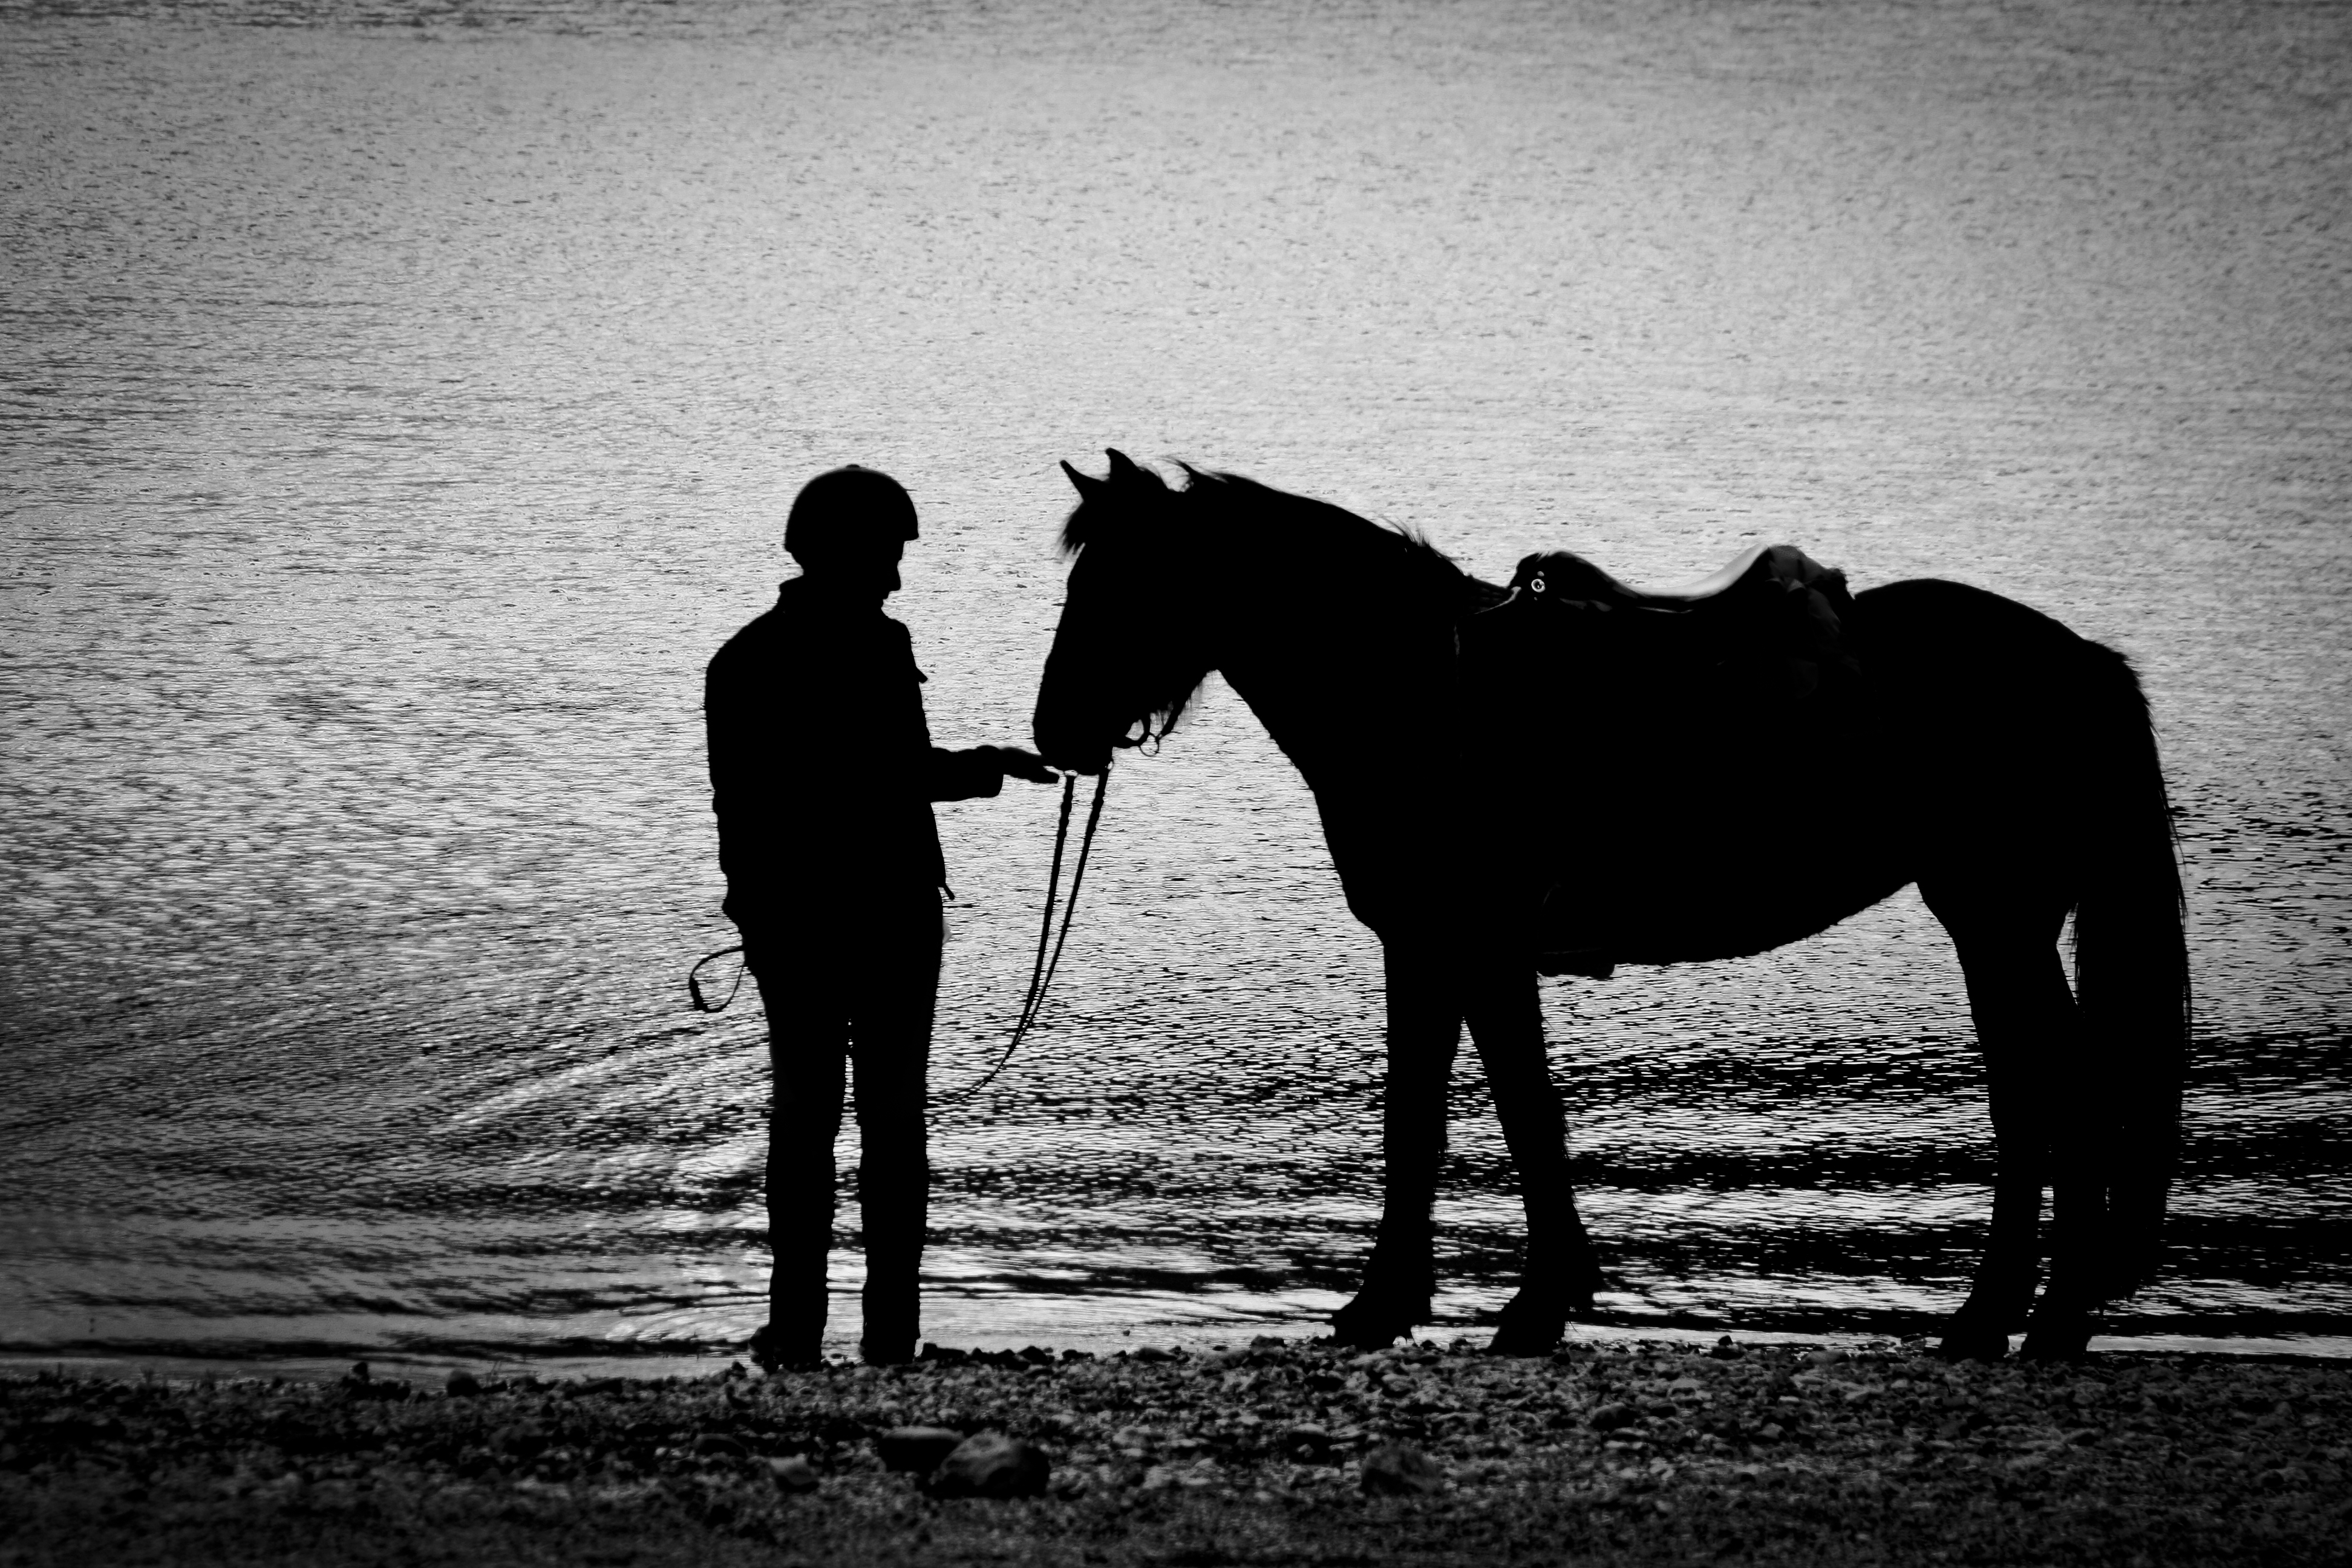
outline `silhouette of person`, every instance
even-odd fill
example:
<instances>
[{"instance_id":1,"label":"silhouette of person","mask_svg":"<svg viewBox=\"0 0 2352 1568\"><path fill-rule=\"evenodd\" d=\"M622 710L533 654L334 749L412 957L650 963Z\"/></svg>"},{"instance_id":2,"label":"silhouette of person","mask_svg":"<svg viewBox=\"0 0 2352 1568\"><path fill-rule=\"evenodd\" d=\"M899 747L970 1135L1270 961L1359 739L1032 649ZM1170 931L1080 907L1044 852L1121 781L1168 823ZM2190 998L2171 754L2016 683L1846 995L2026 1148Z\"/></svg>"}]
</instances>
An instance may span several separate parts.
<instances>
[{"instance_id":1,"label":"silhouette of person","mask_svg":"<svg viewBox=\"0 0 2352 1568\"><path fill-rule=\"evenodd\" d=\"M924 1083L940 968L944 865L931 803L997 795L1006 776L1053 784L1059 776L1029 751L986 746L955 752L931 746L908 628L882 612L918 518L908 491L883 473L853 466L812 479L792 503L783 542L802 574L782 584L775 605L731 637L709 664L704 692L707 738L728 916L736 923L769 1020L772 1086L766 1195L772 1260L769 1320L751 1346L763 1367L816 1362L827 1312L826 1275L835 1210L835 1149L850 1063L860 1141L858 1188L866 1259L861 1352L872 1363L908 1360L919 1336L918 1275L929 1204Z\"/></svg>"}]
</instances>

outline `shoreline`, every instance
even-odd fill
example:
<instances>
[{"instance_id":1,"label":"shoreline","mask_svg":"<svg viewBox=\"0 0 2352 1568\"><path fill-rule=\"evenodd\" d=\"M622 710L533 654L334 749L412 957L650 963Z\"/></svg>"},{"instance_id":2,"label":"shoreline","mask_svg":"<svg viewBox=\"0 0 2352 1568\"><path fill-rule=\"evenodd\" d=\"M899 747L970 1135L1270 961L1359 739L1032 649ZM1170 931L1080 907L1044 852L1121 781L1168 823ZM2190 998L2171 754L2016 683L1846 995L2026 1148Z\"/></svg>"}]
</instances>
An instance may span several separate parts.
<instances>
[{"instance_id":1,"label":"shoreline","mask_svg":"<svg viewBox=\"0 0 2352 1568\"><path fill-rule=\"evenodd\" d=\"M345 1375L355 1361L366 1361L379 1376L435 1380L461 1370L481 1376L535 1376L542 1379L691 1378L722 1374L730 1363L749 1364L748 1352L740 1345L649 1346L598 1355L570 1350L544 1352L351 1345L310 1347L288 1353L71 1348L49 1351L0 1347L0 1380L54 1372L84 1378L157 1377L175 1381L239 1378L331 1383ZM1838 1351L1865 1353L1921 1350L1931 1337L1684 1327L1630 1327L1574 1324L1562 1348L1597 1351L1633 1345L1690 1345L1707 1349L1727 1339L1746 1350ZM2096 1357L2197 1356L2251 1362L2352 1362L2352 1335L2276 1335L2215 1337L2185 1335L2095 1335L2088 1349ZM1147 1339L1105 1335L1054 1347L1103 1356L1150 1349L1210 1356L1268 1338L1288 1344L1313 1342L1311 1336L1268 1335L1229 1327L1154 1334ZM1478 1346L1490 1331L1481 1324L1456 1334L1428 1328L1406 1348ZM987 1355L1029 1348L1016 1337L996 1336L993 1342L959 1344L957 1353ZM830 1360L855 1361L856 1338L845 1333L826 1348ZM2010 1337L2012 1354L2022 1342L2022 1333Z\"/></svg>"},{"instance_id":2,"label":"shoreline","mask_svg":"<svg viewBox=\"0 0 2352 1568\"><path fill-rule=\"evenodd\" d=\"M1507 1561L1903 1563L2352 1562L2352 1361L2160 1352L2098 1353L2069 1365L1944 1363L1904 1344L1841 1351L1787 1344L1570 1343L1547 1358L1507 1359L1423 1343L1358 1354L1318 1342L1263 1340L1220 1352L947 1352L901 1369L834 1365L762 1378L736 1366L698 1378L390 1377L348 1371L336 1381L0 1376L0 1562L392 1563L435 1557L478 1563L1488 1563ZM945 1500L881 1462L877 1435L909 1425L1002 1432L1040 1447L1053 1466L1042 1497ZM1367 1461L1395 1442L1428 1456L1427 1492L1367 1494Z\"/></svg>"}]
</instances>

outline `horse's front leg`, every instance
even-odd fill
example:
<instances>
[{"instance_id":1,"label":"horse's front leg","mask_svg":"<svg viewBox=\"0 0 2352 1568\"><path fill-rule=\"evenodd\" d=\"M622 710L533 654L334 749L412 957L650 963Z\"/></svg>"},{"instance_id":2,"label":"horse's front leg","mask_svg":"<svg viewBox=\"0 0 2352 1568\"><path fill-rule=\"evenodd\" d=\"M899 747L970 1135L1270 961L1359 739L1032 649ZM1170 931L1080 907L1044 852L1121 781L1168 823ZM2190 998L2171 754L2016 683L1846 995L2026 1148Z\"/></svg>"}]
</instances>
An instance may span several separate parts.
<instances>
[{"instance_id":1,"label":"horse's front leg","mask_svg":"<svg viewBox=\"0 0 2352 1568\"><path fill-rule=\"evenodd\" d=\"M1445 1151L1447 1089L1462 1018L1457 983L1433 946L1390 941L1384 949L1388 1019L1388 1057L1384 1095L1385 1198L1377 1240L1360 1290L1332 1320L1339 1342L1365 1349L1385 1346L1431 1317L1433 1289L1433 1209L1436 1181Z\"/></svg>"},{"instance_id":2,"label":"horse's front leg","mask_svg":"<svg viewBox=\"0 0 2352 1568\"><path fill-rule=\"evenodd\" d=\"M1591 1312L1595 1290L1603 1283L1592 1247L1576 1209L1568 1166L1564 1112L1548 1069L1537 978L1530 967L1486 965L1469 974L1465 989L1465 1015L1488 1079L1507 1144L1520 1179L1528 1225L1526 1263L1520 1289L1504 1310L1490 1349L1500 1354L1546 1354L1558 1343L1570 1317Z\"/></svg>"}]
</instances>

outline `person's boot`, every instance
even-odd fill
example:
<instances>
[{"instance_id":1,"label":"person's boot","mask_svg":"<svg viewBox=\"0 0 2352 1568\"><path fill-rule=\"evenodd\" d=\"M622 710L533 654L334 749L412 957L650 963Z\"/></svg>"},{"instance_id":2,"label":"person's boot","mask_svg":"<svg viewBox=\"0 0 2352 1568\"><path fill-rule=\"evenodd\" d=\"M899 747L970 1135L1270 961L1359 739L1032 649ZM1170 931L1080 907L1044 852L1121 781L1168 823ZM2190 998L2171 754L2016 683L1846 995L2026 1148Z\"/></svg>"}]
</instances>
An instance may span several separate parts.
<instances>
[{"instance_id":1,"label":"person's boot","mask_svg":"<svg viewBox=\"0 0 2352 1568\"><path fill-rule=\"evenodd\" d=\"M919 1271L927 1223L929 1171L922 1142L919 1110L884 1121L885 1107L876 1106L867 1114L901 1136L889 1138L868 1127L860 1173L860 1197L867 1273L862 1295L864 1322L860 1353L871 1364L900 1364L915 1358L919 1340Z\"/></svg>"},{"instance_id":2,"label":"person's boot","mask_svg":"<svg viewBox=\"0 0 2352 1568\"><path fill-rule=\"evenodd\" d=\"M913 1359L919 1345L919 1269L923 1236L921 1209L901 1197L899 1204L870 1204L866 1247L867 1274L862 1293L863 1320L862 1357L869 1364L899 1364Z\"/></svg>"},{"instance_id":3,"label":"person's boot","mask_svg":"<svg viewBox=\"0 0 2352 1568\"><path fill-rule=\"evenodd\" d=\"M772 1280L769 1321L753 1335L749 1351L755 1363L764 1371L814 1366L822 1363L824 1333L827 1317L827 1294L821 1268L813 1279L782 1282Z\"/></svg>"},{"instance_id":4,"label":"person's boot","mask_svg":"<svg viewBox=\"0 0 2352 1568\"><path fill-rule=\"evenodd\" d=\"M768 1322L752 1337L749 1351L754 1362L765 1371L819 1365L823 1359L823 1337L828 1316L827 1255L830 1239L829 1215L822 1230L808 1222L793 1226L799 1235L779 1235L772 1228L777 1246L770 1283L770 1315Z\"/></svg>"},{"instance_id":5,"label":"person's boot","mask_svg":"<svg viewBox=\"0 0 2352 1568\"><path fill-rule=\"evenodd\" d=\"M900 1364L913 1360L918 1351L920 1331L919 1321L919 1252L901 1257L876 1258L869 1254L868 1277L863 1291L863 1331L860 1347L862 1358L869 1364Z\"/></svg>"},{"instance_id":6,"label":"person's boot","mask_svg":"<svg viewBox=\"0 0 2352 1568\"><path fill-rule=\"evenodd\" d=\"M816 1366L822 1363L823 1319L809 1323L804 1318L797 1323L772 1318L751 1337L748 1350L753 1362L766 1372Z\"/></svg>"}]
</instances>

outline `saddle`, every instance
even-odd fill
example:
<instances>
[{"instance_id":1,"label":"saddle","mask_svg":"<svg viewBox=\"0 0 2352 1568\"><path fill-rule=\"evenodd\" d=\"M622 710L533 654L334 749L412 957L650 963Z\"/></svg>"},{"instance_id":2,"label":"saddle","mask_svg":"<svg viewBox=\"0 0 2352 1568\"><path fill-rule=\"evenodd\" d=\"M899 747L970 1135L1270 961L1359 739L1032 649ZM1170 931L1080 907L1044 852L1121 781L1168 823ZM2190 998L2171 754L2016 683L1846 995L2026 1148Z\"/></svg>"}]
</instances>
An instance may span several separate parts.
<instances>
[{"instance_id":1,"label":"saddle","mask_svg":"<svg viewBox=\"0 0 2352 1568\"><path fill-rule=\"evenodd\" d=\"M1540 906L1533 914L1539 971L1607 978L1618 956L1610 945L1619 931L1642 924L1641 903L1668 897L1660 886L1702 881L1707 863L1738 853L1741 822L1767 825L1805 816L1804 803L1836 788L1833 734L1853 714L1862 670L1845 635L1853 606L1843 575L1788 544L1750 548L1714 574L1677 589L1644 593L1565 551L1530 555L1520 562L1505 599L1461 623L1466 750L1518 794L1512 811L1537 827L1529 858Z\"/></svg>"},{"instance_id":2,"label":"saddle","mask_svg":"<svg viewBox=\"0 0 2352 1568\"><path fill-rule=\"evenodd\" d=\"M1525 602L1521 612L1677 616L1676 630L1650 627L1719 665L1740 663L1800 700L1820 689L1825 670L1857 675L1860 668L1843 646L1843 618L1853 608L1843 573L1819 564L1792 545L1753 546L1713 574L1678 588L1651 592L1637 590L1570 552L1528 555L1519 563L1500 612ZM1662 651L1656 637L1645 637L1648 652Z\"/></svg>"}]
</instances>

